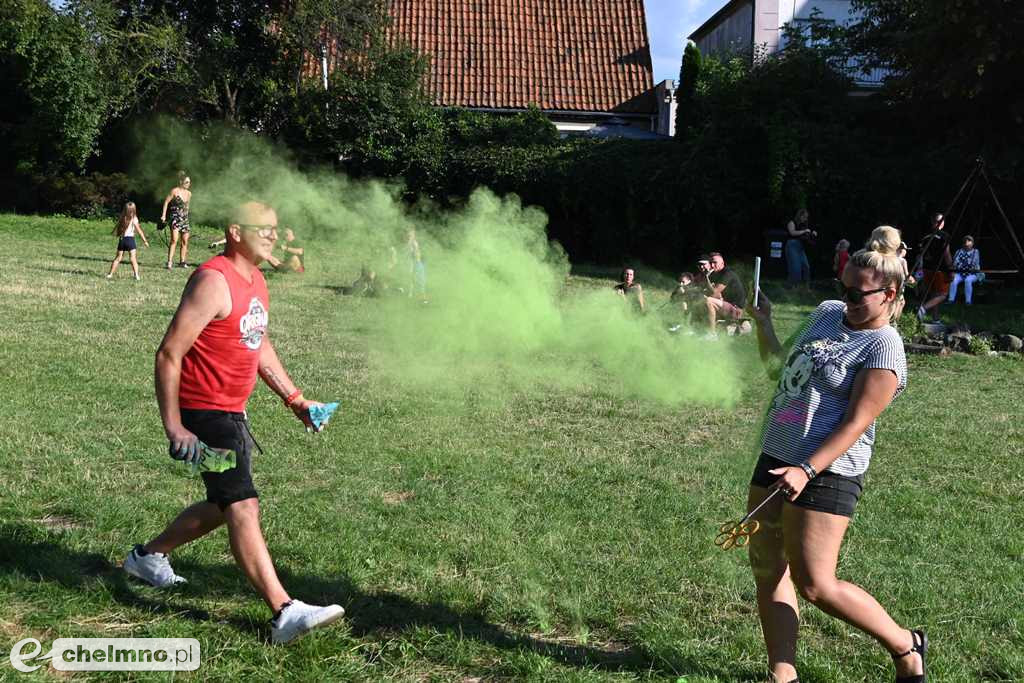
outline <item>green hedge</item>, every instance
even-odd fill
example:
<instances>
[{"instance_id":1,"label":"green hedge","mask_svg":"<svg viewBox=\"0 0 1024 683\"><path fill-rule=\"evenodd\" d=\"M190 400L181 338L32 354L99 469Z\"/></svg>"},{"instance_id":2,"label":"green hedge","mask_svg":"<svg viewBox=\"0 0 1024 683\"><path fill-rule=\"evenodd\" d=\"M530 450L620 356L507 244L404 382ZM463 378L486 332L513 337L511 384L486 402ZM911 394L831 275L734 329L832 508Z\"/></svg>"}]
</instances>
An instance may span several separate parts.
<instances>
[{"instance_id":1,"label":"green hedge","mask_svg":"<svg viewBox=\"0 0 1024 683\"><path fill-rule=\"evenodd\" d=\"M77 218L95 218L117 216L126 202L132 199L136 191L129 176L122 173L105 174L101 173L78 174L74 173L60 173L50 175L32 174L17 177L0 195L0 206L23 213L60 214Z\"/></svg>"}]
</instances>

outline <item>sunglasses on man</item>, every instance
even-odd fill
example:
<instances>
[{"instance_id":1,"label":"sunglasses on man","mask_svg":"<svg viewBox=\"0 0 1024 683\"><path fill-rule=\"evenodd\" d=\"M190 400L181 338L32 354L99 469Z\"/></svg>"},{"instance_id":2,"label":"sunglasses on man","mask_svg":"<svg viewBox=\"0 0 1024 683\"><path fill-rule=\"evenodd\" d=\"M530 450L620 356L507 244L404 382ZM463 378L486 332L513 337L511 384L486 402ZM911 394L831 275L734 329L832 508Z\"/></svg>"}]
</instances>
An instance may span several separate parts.
<instances>
[{"instance_id":1,"label":"sunglasses on man","mask_svg":"<svg viewBox=\"0 0 1024 683\"><path fill-rule=\"evenodd\" d=\"M856 305L862 303L866 296L876 293L883 292L891 288L888 286L866 291L850 287L846 287L841 281L836 281L836 289L840 299Z\"/></svg>"},{"instance_id":2,"label":"sunglasses on man","mask_svg":"<svg viewBox=\"0 0 1024 683\"><path fill-rule=\"evenodd\" d=\"M278 225L262 224L238 224L240 228L255 231L262 238L269 238L277 234Z\"/></svg>"}]
</instances>

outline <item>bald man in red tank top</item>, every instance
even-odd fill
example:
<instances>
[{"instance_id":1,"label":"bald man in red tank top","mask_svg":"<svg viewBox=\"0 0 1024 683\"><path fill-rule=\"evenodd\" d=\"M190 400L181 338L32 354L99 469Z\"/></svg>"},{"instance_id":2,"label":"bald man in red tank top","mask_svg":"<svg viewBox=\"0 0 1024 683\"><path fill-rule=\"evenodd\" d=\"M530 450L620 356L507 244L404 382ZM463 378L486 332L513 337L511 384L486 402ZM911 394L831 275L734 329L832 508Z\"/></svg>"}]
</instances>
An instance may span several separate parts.
<instances>
[{"instance_id":1,"label":"bald man in red tank top","mask_svg":"<svg viewBox=\"0 0 1024 683\"><path fill-rule=\"evenodd\" d=\"M172 458L192 462L199 456L200 444L235 450L237 465L222 473L202 472L208 498L185 509L162 533L148 543L135 546L123 564L126 572L159 588L186 582L172 570L167 555L178 547L202 537L223 524L227 526L231 550L240 568L274 614L271 624L272 643L287 643L315 628L337 621L345 613L339 605L320 607L293 600L278 579L260 527L258 495L250 475L250 456L253 443L244 408L259 376L309 429L313 427L308 408L320 404L305 399L287 374L267 334L269 318L269 294L258 266L271 255L277 236L277 215L273 208L254 201L241 206L226 231L226 251L203 264L190 279L156 356L155 378L157 399Z\"/></svg>"}]
</instances>

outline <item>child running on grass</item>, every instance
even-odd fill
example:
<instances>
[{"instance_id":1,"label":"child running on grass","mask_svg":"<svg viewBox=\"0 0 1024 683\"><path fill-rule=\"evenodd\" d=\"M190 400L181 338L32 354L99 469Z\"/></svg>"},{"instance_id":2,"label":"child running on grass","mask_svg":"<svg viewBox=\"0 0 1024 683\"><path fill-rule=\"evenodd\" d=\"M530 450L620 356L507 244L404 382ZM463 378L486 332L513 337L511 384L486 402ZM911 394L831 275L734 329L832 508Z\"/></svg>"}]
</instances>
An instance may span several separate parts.
<instances>
[{"instance_id":1,"label":"child running on grass","mask_svg":"<svg viewBox=\"0 0 1024 683\"><path fill-rule=\"evenodd\" d=\"M111 263L110 270L106 276L107 280L112 278L125 253L129 255L135 280L140 280L140 273L136 255L137 248L134 235L137 231L146 247L150 246L137 217L136 206L133 202L126 202L113 234L119 238L116 255Z\"/></svg>"}]
</instances>

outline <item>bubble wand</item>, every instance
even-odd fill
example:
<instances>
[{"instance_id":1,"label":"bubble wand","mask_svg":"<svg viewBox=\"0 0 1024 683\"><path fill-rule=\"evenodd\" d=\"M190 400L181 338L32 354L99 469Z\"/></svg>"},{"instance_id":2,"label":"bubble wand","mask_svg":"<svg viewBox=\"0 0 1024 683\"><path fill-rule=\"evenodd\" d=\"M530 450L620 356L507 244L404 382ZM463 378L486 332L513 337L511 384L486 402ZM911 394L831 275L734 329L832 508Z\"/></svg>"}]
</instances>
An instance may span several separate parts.
<instances>
[{"instance_id":1,"label":"bubble wand","mask_svg":"<svg viewBox=\"0 0 1024 683\"><path fill-rule=\"evenodd\" d=\"M749 542L750 537L757 533L760 527L760 521L750 519L778 494L782 492L782 488L777 488L738 522L727 522L721 525L719 532L715 539L714 544L724 550L743 547Z\"/></svg>"},{"instance_id":2,"label":"bubble wand","mask_svg":"<svg viewBox=\"0 0 1024 683\"><path fill-rule=\"evenodd\" d=\"M753 306L757 310L759 295L759 286L761 263L761 257L757 256L754 261L754 283Z\"/></svg>"}]
</instances>

